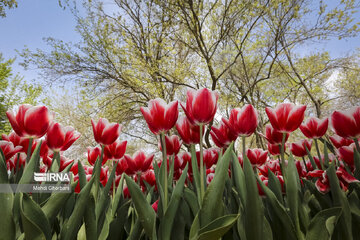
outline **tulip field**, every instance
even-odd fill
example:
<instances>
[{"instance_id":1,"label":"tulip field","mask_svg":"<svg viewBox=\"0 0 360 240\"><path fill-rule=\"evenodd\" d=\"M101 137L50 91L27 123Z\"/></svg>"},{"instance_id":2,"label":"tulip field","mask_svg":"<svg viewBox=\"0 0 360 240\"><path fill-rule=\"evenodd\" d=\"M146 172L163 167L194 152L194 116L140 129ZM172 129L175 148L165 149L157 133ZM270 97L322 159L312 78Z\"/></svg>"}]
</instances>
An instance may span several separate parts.
<instances>
[{"instance_id":1,"label":"tulip field","mask_svg":"<svg viewBox=\"0 0 360 240\"><path fill-rule=\"evenodd\" d=\"M186 104L175 101L168 103L158 98L149 101L148 106L140 109L149 129L158 138L158 148L150 152L141 148L132 155L126 152L127 144L121 137L122 124L110 123L107 119L91 120L94 139L98 145L84 150L88 159L69 160L63 155L81 136L74 128L57 123L54 114L45 106L20 105L15 112L10 110L6 113L13 130L9 135L3 135L0 144L0 184L3 189L15 184L34 184L34 173L72 172L73 177L69 183L72 191L66 193L30 192L12 191L0 193L0 240L21 239L163 239L189 239L194 240L219 239L257 240L272 239L323 240L327 239L342 240L360 239L360 146L360 107L336 111L324 119L306 116L306 106L283 102L275 108L255 109L251 104L230 110L229 119L223 118L216 124L212 125L217 109L218 93L205 88L197 90L188 90ZM247 139L258 130L258 111L265 111L269 121L261 135L267 142L267 149L248 148ZM207 148L204 142L204 133L210 125L213 147ZM289 142L294 131L300 129L302 141Z\"/></svg>"}]
</instances>

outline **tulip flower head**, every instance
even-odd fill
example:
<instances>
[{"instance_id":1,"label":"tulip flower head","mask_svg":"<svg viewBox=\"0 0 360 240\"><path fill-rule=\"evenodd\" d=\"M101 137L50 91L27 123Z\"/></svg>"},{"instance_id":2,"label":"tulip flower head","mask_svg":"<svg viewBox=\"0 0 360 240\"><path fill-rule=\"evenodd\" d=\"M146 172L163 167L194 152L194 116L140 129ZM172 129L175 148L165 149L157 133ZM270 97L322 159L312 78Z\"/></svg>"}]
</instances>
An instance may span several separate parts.
<instances>
[{"instance_id":1,"label":"tulip flower head","mask_svg":"<svg viewBox=\"0 0 360 240\"><path fill-rule=\"evenodd\" d=\"M29 138L21 137L14 132L12 132L8 135L3 134L2 136L2 139L13 143L14 145L14 147L19 146L23 147L22 148L21 152L27 153L28 148L30 143L30 139ZM36 142L33 142L32 145L32 152L35 148Z\"/></svg>"},{"instance_id":2,"label":"tulip flower head","mask_svg":"<svg viewBox=\"0 0 360 240\"><path fill-rule=\"evenodd\" d=\"M126 151L127 141L120 141L118 138L115 142L109 145L106 145L104 149L104 153L108 159L115 160L121 159L124 155Z\"/></svg>"},{"instance_id":3,"label":"tulip flower head","mask_svg":"<svg viewBox=\"0 0 360 240\"><path fill-rule=\"evenodd\" d=\"M346 138L344 138L340 136L335 134L336 135L330 136L330 140L335 147L336 148L338 149L339 148L343 146L348 146L353 143L354 143L353 140Z\"/></svg>"},{"instance_id":4,"label":"tulip flower head","mask_svg":"<svg viewBox=\"0 0 360 240\"><path fill-rule=\"evenodd\" d=\"M216 91L212 91L206 88L196 90L191 90L193 89L187 91L187 96L186 107L182 103L181 105L186 115L190 122L194 125L201 125L206 124L212 121L216 112L217 108L217 103L219 95Z\"/></svg>"},{"instance_id":5,"label":"tulip flower head","mask_svg":"<svg viewBox=\"0 0 360 240\"><path fill-rule=\"evenodd\" d=\"M177 135L173 135L171 136L165 136L166 152L167 155L177 155L180 150L182 143L182 141L180 141L178 136ZM161 143L159 141L159 146L161 152L162 150Z\"/></svg>"},{"instance_id":6,"label":"tulip flower head","mask_svg":"<svg viewBox=\"0 0 360 240\"><path fill-rule=\"evenodd\" d=\"M246 154L248 158L253 166L260 166L264 164L268 158L268 151L265 151L261 149L257 148L253 149L247 149Z\"/></svg>"},{"instance_id":7,"label":"tulip flower head","mask_svg":"<svg viewBox=\"0 0 360 240\"><path fill-rule=\"evenodd\" d=\"M90 165L94 165L97 159L100 159L101 153L101 148L99 147L88 147L87 150L87 158ZM102 165L104 165L108 159L107 158L105 154L103 157Z\"/></svg>"},{"instance_id":8,"label":"tulip flower head","mask_svg":"<svg viewBox=\"0 0 360 240\"><path fill-rule=\"evenodd\" d=\"M116 175L121 175L122 173L126 172L127 168L128 170L128 165L126 160L124 159L126 158L120 158L122 159L118 160L118 163L116 169Z\"/></svg>"},{"instance_id":9,"label":"tulip flower head","mask_svg":"<svg viewBox=\"0 0 360 240\"><path fill-rule=\"evenodd\" d=\"M208 148L210 149L205 149L203 153L203 161L207 169L211 168L213 165L217 163L219 155L218 151L220 150L213 148ZM198 165L199 167L200 165L200 152L198 151L197 150L196 154Z\"/></svg>"},{"instance_id":10,"label":"tulip flower head","mask_svg":"<svg viewBox=\"0 0 360 240\"><path fill-rule=\"evenodd\" d=\"M150 100L147 107L141 107L140 109L147 123L150 130L156 135L169 131L175 124L177 120L178 116L178 101L174 101L168 104L162 99L156 98L157 99Z\"/></svg>"},{"instance_id":11,"label":"tulip flower head","mask_svg":"<svg viewBox=\"0 0 360 240\"><path fill-rule=\"evenodd\" d=\"M280 150L281 144L272 144L268 143L267 145L269 153L274 156L280 155ZM284 152L286 149L286 143L284 146Z\"/></svg>"},{"instance_id":12,"label":"tulip flower head","mask_svg":"<svg viewBox=\"0 0 360 240\"><path fill-rule=\"evenodd\" d=\"M232 141L235 141L237 137L234 133L224 122L220 122L219 126L212 126L211 129L210 134L215 144L220 148L226 148L230 145Z\"/></svg>"},{"instance_id":13,"label":"tulip flower head","mask_svg":"<svg viewBox=\"0 0 360 240\"><path fill-rule=\"evenodd\" d=\"M256 111L252 105L251 104L247 104L241 108L236 108L231 110L230 116L229 120L223 118L222 120L231 130L234 133L238 136L242 136L247 137L254 133L258 124L258 116Z\"/></svg>"},{"instance_id":14,"label":"tulip flower head","mask_svg":"<svg viewBox=\"0 0 360 240\"><path fill-rule=\"evenodd\" d=\"M179 118L176 124L176 128L180 136L184 143L189 144L195 144L200 142L200 126L198 126L191 124L191 123L187 117L183 116ZM203 130L202 132L204 132L204 126L202 126Z\"/></svg>"},{"instance_id":15,"label":"tulip flower head","mask_svg":"<svg viewBox=\"0 0 360 240\"><path fill-rule=\"evenodd\" d=\"M153 209L157 214L158 208L158 206L159 200L157 200L151 205Z\"/></svg>"},{"instance_id":16,"label":"tulip flower head","mask_svg":"<svg viewBox=\"0 0 360 240\"><path fill-rule=\"evenodd\" d=\"M290 146L290 150L292 153L294 155L298 157L302 157L307 155L306 147L310 152L312 144L312 140L302 140L295 143L291 143Z\"/></svg>"},{"instance_id":17,"label":"tulip flower head","mask_svg":"<svg viewBox=\"0 0 360 240\"><path fill-rule=\"evenodd\" d=\"M0 147L5 156L5 160L8 160L17 153L21 151L23 147L19 146L14 147L14 144L11 142L6 141L2 140L0 140Z\"/></svg>"},{"instance_id":18,"label":"tulip flower head","mask_svg":"<svg viewBox=\"0 0 360 240\"><path fill-rule=\"evenodd\" d=\"M353 143L348 146L344 146L337 149L338 154L343 161L347 163L350 167L354 167L354 152L356 148L355 143Z\"/></svg>"},{"instance_id":19,"label":"tulip flower head","mask_svg":"<svg viewBox=\"0 0 360 240\"><path fill-rule=\"evenodd\" d=\"M24 104L19 107L18 111L15 116L14 113L10 111L7 111L6 114L13 129L19 137L32 138L40 138L45 135L48 129L53 118L53 114L51 114L47 107L43 106L33 106L28 104Z\"/></svg>"},{"instance_id":20,"label":"tulip flower head","mask_svg":"<svg viewBox=\"0 0 360 240\"><path fill-rule=\"evenodd\" d=\"M300 125L300 129L303 134L308 138L312 139L316 139L322 137L326 132L328 128L328 118L321 120L319 118L313 117L309 119L304 123Z\"/></svg>"},{"instance_id":21,"label":"tulip flower head","mask_svg":"<svg viewBox=\"0 0 360 240\"><path fill-rule=\"evenodd\" d=\"M46 137L46 143L49 148L50 149L55 152L64 151L68 149L80 136L80 134L71 127L70 126L64 127L61 124L57 123L52 123L49 128Z\"/></svg>"},{"instance_id":22,"label":"tulip flower head","mask_svg":"<svg viewBox=\"0 0 360 240\"><path fill-rule=\"evenodd\" d=\"M283 133L280 132L275 129L269 124L267 124L265 128L265 136L263 135L270 144L280 144L282 143ZM290 134L288 133L286 133L285 142L288 140Z\"/></svg>"},{"instance_id":23,"label":"tulip flower head","mask_svg":"<svg viewBox=\"0 0 360 240\"><path fill-rule=\"evenodd\" d=\"M359 138L360 136L360 107L354 107L346 111L334 111L332 115L331 116L331 123L334 130L336 134L344 138Z\"/></svg>"},{"instance_id":24,"label":"tulip flower head","mask_svg":"<svg viewBox=\"0 0 360 240\"><path fill-rule=\"evenodd\" d=\"M274 109L268 107L265 109L268 117L273 128L282 133L289 133L294 131L299 127L302 122L304 118L304 114L306 109L305 105L296 106L295 104L291 103L281 103Z\"/></svg>"},{"instance_id":25,"label":"tulip flower head","mask_svg":"<svg viewBox=\"0 0 360 240\"><path fill-rule=\"evenodd\" d=\"M109 123L109 121L108 120L104 118L100 118L98 122L96 124L92 119L91 121L93 129L94 137L96 142L103 145L109 145L115 142L116 140L119 136L121 132L122 126L117 123Z\"/></svg>"},{"instance_id":26,"label":"tulip flower head","mask_svg":"<svg viewBox=\"0 0 360 240\"><path fill-rule=\"evenodd\" d=\"M152 154L148 156L142 151L137 151L132 157L129 155L125 154L124 157L128 165L128 171L127 173L131 174L139 172L144 172L148 170L150 168L154 155Z\"/></svg>"}]
</instances>

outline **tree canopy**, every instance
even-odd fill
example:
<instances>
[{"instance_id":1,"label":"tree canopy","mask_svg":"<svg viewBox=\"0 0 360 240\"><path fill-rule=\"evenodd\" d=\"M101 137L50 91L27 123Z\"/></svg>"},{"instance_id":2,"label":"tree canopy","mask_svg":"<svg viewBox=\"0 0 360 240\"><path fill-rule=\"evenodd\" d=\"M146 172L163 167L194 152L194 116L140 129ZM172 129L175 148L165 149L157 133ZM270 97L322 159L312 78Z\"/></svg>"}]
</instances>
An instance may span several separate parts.
<instances>
[{"instance_id":1,"label":"tree canopy","mask_svg":"<svg viewBox=\"0 0 360 240\"><path fill-rule=\"evenodd\" d=\"M358 79L358 61L351 61L348 57L334 58L327 52L315 48L303 55L302 50L306 44L315 44L336 38L340 39L358 36L359 26L355 14L359 7L357 1L337 1L328 5L323 1L299 0L226 0L222 1L216 0L207 1L177 0L165 1L117 0L106 2L92 0L81 2L86 14L80 14L78 7L67 2L77 21L76 31L82 36L82 41L77 43L64 42L60 39L47 38L46 42L51 47L52 51L25 49L21 52L24 67L34 66L42 70L42 73L49 82L71 83L80 87L84 102L90 100L97 112L113 121L142 126L144 122L140 117L139 107L146 105L149 99L160 97L168 101L175 99L185 100L186 88L208 87L221 93L219 110L226 117L230 109L248 103L259 109L286 101L307 104L310 114L321 117L339 102L340 95L349 97L347 93L352 92L352 104L355 102L359 93L348 84ZM147 140L142 131L135 131L127 134ZM259 131L262 130L267 120L262 112L260 118ZM264 141L256 134L252 143L262 146ZM336 84L329 83L329 77L339 72ZM209 129L206 133L206 141L209 146ZM358 59L358 55L351 58Z\"/></svg>"}]
</instances>

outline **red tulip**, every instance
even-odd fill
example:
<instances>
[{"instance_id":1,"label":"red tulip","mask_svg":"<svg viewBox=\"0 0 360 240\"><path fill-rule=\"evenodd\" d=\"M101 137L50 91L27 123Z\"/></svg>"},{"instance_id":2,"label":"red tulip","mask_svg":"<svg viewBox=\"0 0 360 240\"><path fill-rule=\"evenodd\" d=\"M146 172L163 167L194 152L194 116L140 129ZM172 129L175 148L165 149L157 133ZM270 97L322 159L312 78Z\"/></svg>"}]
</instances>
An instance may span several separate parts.
<instances>
[{"instance_id":1,"label":"red tulip","mask_svg":"<svg viewBox=\"0 0 360 240\"><path fill-rule=\"evenodd\" d=\"M268 149L268 151L271 155L276 156L276 155L280 155L280 150L281 144L272 144L268 143L267 145ZM284 151L286 151L286 145L284 145Z\"/></svg>"},{"instance_id":2,"label":"red tulip","mask_svg":"<svg viewBox=\"0 0 360 240\"><path fill-rule=\"evenodd\" d=\"M15 155L9 160L13 163L10 165L13 165L14 172L16 172L16 168L19 169L22 167L24 167L26 163L26 154L22 152L20 153L18 154L20 155Z\"/></svg>"},{"instance_id":3,"label":"red tulip","mask_svg":"<svg viewBox=\"0 0 360 240\"><path fill-rule=\"evenodd\" d=\"M156 180L154 170L150 169L146 171L141 173L140 178L140 185L144 188L146 188L144 181L150 185L151 186L155 186L155 189L157 189L156 186ZM138 181L138 177L139 176L135 175L134 180L136 182Z\"/></svg>"},{"instance_id":4,"label":"red tulip","mask_svg":"<svg viewBox=\"0 0 360 240\"><path fill-rule=\"evenodd\" d=\"M230 116L229 120L228 120L224 118L221 120L230 128L232 132L238 136L249 136L253 133L254 133L258 124L258 116L256 111L252 105L251 104L247 104L241 108L236 108L231 110Z\"/></svg>"},{"instance_id":5,"label":"red tulip","mask_svg":"<svg viewBox=\"0 0 360 240\"><path fill-rule=\"evenodd\" d=\"M328 118L321 120L319 118L313 117L309 119L304 123L300 125L300 129L301 131L306 137L311 139L318 138L322 137L326 132L328 128Z\"/></svg>"},{"instance_id":6,"label":"red tulip","mask_svg":"<svg viewBox=\"0 0 360 240\"><path fill-rule=\"evenodd\" d=\"M265 136L262 133L261 135L265 137L268 142L271 144L280 144L282 143L283 133L280 132L276 130L269 124L267 124L265 128ZM288 133L286 133L285 142L288 140L290 134Z\"/></svg>"},{"instance_id":7,"label":"red tulip","mask_svg":"<svg viewBox=\"0 0 360 240\"><path fill-rule=\"evenodd\" d=\"M191 159L191 154L188 152L183 152L179 154L175 157L174 164L174 169L181 170L183 170L185 168L186 164L188 164L189 170L188 172L192 172Z\"/></svg>"},{"instance_id":8,"label":"red tulip","mask_svg":"<svg viewBox=\"0 0 360 240\"><path fill-rule=\"evenodd\" d=\"M260 175L259 178L267 187L268 185L268 178L262 175ZM258 192L260 196L265 196L265 194L262 189L259 183L257 181Z\"/></svg>"},{"instance_id":9,"label":"red tulip","mask_svg":"<svg viewBox=\"0 0 360 240\"><path fill-rule=\"evenodd\" d=\"M341 136L334 134L336 135L330 136L330 139L332 143L337 149L343 146L348 146L353 143L354 143L354 141L350 139L341 137Z\"/></svg>"},{"instance_id":10,"label":"red tulip","mask_svg":"<svg viewBox=\"0 0 360 240\"><path fill-rule=\"evenodd\" d=\"M190 122L194 125L206 124L212 121L216 112L217 108L218 93L216 91L212 91L206 88L196 90L188 90L187 95L186 108L182 103L181 105L184 111Z\"/></svg>"},{"instance_id":11,"label":"red tulip","mask_svg":"<svg viewBox=\"0 0 360 240\"><path fill-rule=\"evenodd\" d=\"M237 137L235 133L231 130L230 129L224 122L220 122L218 127L212 126L211 129L210 134L215 144L220 148L226 148L230 145L232 141L235 141Z\"/></svg>"},{"instance_id":12,"label":"red tulip","mask_svg":"<svg viewBox=\"0 0 360 240\"><path fill-rule=\"evenodd\" d=\"M104 153L108 159L115 160L121 159L124 155L126 151L127 141L120 141L118 138L115 142L109 145L106 145L104 148Z\"/></svg>"},{"instance_id":13,"label":"red tulip","mask_svg":"<svg viewBox=\"0 0 360 240\"><path fill-rule=\"evenodd\" d=\"M87 153L88 163L89 161L90 165L94 165L97 159L100 159L101 153L101 148L99 147L88 147L87 149ZM103 158L102 165L104 165L108 159L107 158L104 154Z\"/></svg>"},{"instance_id":14,"label":"red tulip","mask_svg":"<svg viewBox=\"0 0 360 240\"><path fill-rule=\"evenodd\" d=\"M40 153L40 156L43 158L47 158L49 150L46 140L41 140L39 141L34 141L32 152L33 152L37 145L38 143L39 145L41 141Z\"/></svg>"},{"instance_id":15,"label":"red tulip","mask_svg":"<svg viewBox=\"0 0 360 240\"><path fill-rule=\"evenodd\" d=\"M14 113L10 111L7 111L6 114L13 129L20 137L33 138L39 138L43 136L47 131L52 120L53 116L45 106L33 106L28 104L24 104L20 106L18 111L15 116Z\"/></svg>"},{"instance_id":16,"label":"red tulip","mask_svg":"<svg viewBox=\"0 0 360 240\"><path fill-rule=\"evenodd\" d=\"M187 152L182 152L184 153L175 156L174 161L174 171L183 170L188 162L191 163L191 155Z\"/></svg>"},{"instance_id":17,"label":"red tulip","mask_svg":"<svg viewBox=\"0 0 360 240\"><path fill-rule=\"evenodd\" d=\"M104 186L106 185L108 178L108 167L101 167L100 170L100 183ZM85 170L85 172L88 176L88 174L91 175L93 174L94 167L87 167Z\"/></svg>"},{"instance_id":18,"label":"red tulip","mask_svg":"<svg viewBox=\"0 0 360 240\"><path fill-rule=\"evenodd\" d=\"M319 192L326 193L330 191L330 184L326 171L320 170L315 170L308 173L308 176L313 177L318 179L315 184L315 185ZM345 169L341 167L340 167L336 170L336 174L339 180L340 185L343 190L346 191L348 187L349 183L355 182L359 182L359 181L348 173L347 173Z\"/></svg>"},{"instance_id":19,"label":"red tulip","mask_svg":"<svg viewBox=\"0 0 360 240\"><path fill-rule=\"evenodd\" d=\"M207 185L209 185L213 179L215 174L214 171L212 171L206 174L206 181ZM207 169L210 170L212 169Z\"/></svg>"},{"instance_id":20,"label":"red tulip","mask_svg":"<svg viewBox=\"0 0 360 240\"><path fill-rule=\"evenodd\" d=\"M127 186L124 186L123 191L123 195L125 199L131 198L130 192Z\"/></svg>"},{"instance_id":21,"label":"red tulip","mask_svg":"<svg viewBox=\"0 0 360 240\"><path fill-rule=\"evenodd\" d=\"M268 160L265 164L259 167L258 168L261 174L267 177L268 177L268 170L272 171L275 175L281 175L281 169L280 165L279 160Z\"/></svg>"},{"instance_id":22,"label":"red tulip","mask_svg":"<svg viewBox=\"0 0 360 240\"><path fill-rule=\"evenodd\" d=\"M63 171L65 168L74 162L74 160L70 160L65 157L66 156L61 155L60 158L60 163L59 172ZM44 159L43 158L43 163L49 168L50 168L53 160L54 155L52 154L49 156L48 156L46 160Z\"/></svg>"},{"instance_id":23,"label":"red tulip","mask_svg":"<svg viewBox=\"0 0 360 240\"><path fill-rule=\"evenodd\" d=\"M295 163L299 177L302 178L303 178L307 177L307 173L304 163L300 161L295 161ZM320 166L319 168L321 168Z\"/></svg>"},{"instance_id":24,"label":"red tulip","mask_svg":"<svg viewBox=\"0 0 360 240\"><path fill-rule=\"evenodd\" d=\"M158 204L159 200L157 200L151 205L155 212L157 213L158 208Z\"/></svg>"},{"instance_id":25,"label":"red tulip","mask_svg":"<svg viewBox=\"0 0 360 240\"><path fill-rule=\"evenodd\" d=\"M109 121L108 120L104 118L100 118L97 124L92 120L91 121L93 129L94 137L96 142L103 145L109 145L115 142L118 137L119 137L121 130L122 126L117 123L109 123Z\"/></svg>"},{"instance_id":26,"label":"red tulip","mask_svg":"<svg viewBox=\"0 0 360 240\"><path fill-rule=\"evenodd\" d=\"M338 150L338 155L339 153L340 158L350 166L353 167L354 165L354 151L356 148L355 143L350 144L352 145L340 147Z\"/></svg>"},{"instance_id":27,"label":"red tulip","mask_svg":"<svg viewBox=\"0 0 360 240\"><path fill-rule=\"evenodd\" d=\"M128 167L127 160L126 162L125 158L120 158L122 159L118 160L118 162L116 170L116 175L121 175L123 173L127 171Z\"/></svg>"},{"instance_id":28,"label":"red tulip","mask_svg":"<svg viewBox=\"0 0 360 240\"><path fill-rule=\"evenodd\" d=\"M246 154L248 158L253 166L259 166L263 165L266 161L268 157L268 151L265 151L259 148L254 148L256 149L247 149Z\"/></svg>"},{"instance_id":29,"label":"red tulip","mask_svg":"<svg viewBox=\"0 0 360 240\"><path fill-rule=\"evenodd\" d=\"M334 111L332 115L331 116L331 123L334 130L336 134L342 137L347 138L359 138L360 136L360 107L354 107L346 111Z\"/></svg>"},{"instance_id":30,"label":"red tulip","mask_svg":"<svg viewBox=\"0 0 360 240\"><path fill-rule=\"evenodd\" d=\"M147 157L143 151L137 151L132 157L126 154L125 153L124 157L128 165L128 173L131 174L141 171L144 172L148 170L151 164L154 157L154 155L152 154L148 156Z\"/></svg>"},{"instance_id":31,"label":"red tulip","mask_svg":"<svg viewBox=\"0 0 360 240\"><path fill-rule=\"evenodd\" d=\"M75 175L79 174L78 173L78 161L76 161L71 168L70 171L71 172Z\"/></svg>"},{"instance_id":32,"label":"red tulip","mask_svg":"<svg viewBox=\"0 0 360 240\"><path fill-rule=\"evenodd\" d=\"M298 157L302 157L306 155L307 155L306 147L310 152L312 144L312 140L302 140L295 143L291 143L290 146L290 150L292 153L294 155Z\"/></svg>"},{"instance_id":33,"label":"red tulip","mask_svg":"<svg viewBox=\"0 0 360 240\"><path fill-rule=\"evenodd\" d=\"M179 118L176 124L176 128L180 136L184 143L189 144L195 144L200 142L200 127L198 126L196 126L190 123L189 119L186 117L184 116ZM204 131L204 127L203 125L203 129Z\"/></svg>"},{"instance_id":34,"label":"red tulip","mask_svg":"<svg viewBox=\"0 0 360 240\"><path fill-rule=\"evenodd\" d=\"M22 152L27 153L28 148L30 143L30 139L22 137L21 137L14 132L11 132L8 136L4 134L2 135L2 139L13 143L15 147L17 146L21 146L23 147L21 151ZM33 142L32 145L32 152L35 148L35 142Z\"/></svg>"},{"instance_id":35,"label":"red tulip","mask_svg":"<svg viewBox=\"0 0 360 240\"><path fill-rule=\"evenodd\" d=\"M11 142L6 141L2 140L0 140L0 147L3 153L4 153L5 158L6 162L8 160L17 153L21 151L23 149L21 148L23 147L19 146L14 147L14 144Z\"/></svg>"},{"instance_id":36,"label":"red tulip","mask_svg":"<svg viewBox=\"0 0 360 240\"><path fill-rule=\"evenodd\" d=\"M355 182L359 182L359 180L358 180L346 171L343 167L339 167L336 172L336 174L339 179L340 184L343 190L346 191L348 188L349 183Z\"/></svg>"},{"instance_id":37,"label":"red tulip","mask_svg":"<svg viewBox=\"0 0 360 240\"><path fill-rule=\"evenodd\" d=\"M217 163L219 154L218 155L218 150L214 148L210 148L208 149L204 149L203 154L203 161L207 169L211 168L213 165ZM199 167L200 165L200 151L197 151L196 154L198 165Z\"/></svg>"},{"instance_id":38,"label":"red tulip","mask_svg":"<svg viewBox=\"0 0 360 240\"><path fill-rule=\"evenodd\" d=\"M305 105L296 106L295 104L291 103L283 103L279 105L274 109L268 107L265 109L271 124L273 128L280 132L285 133L293 132L294 131L299 127L302 122L304 118L304 114L306 109Z\"/></svg>"},{"instance_id":39,"label":"red tulip","mask_svg":"<svg viewBox=\"0 0 360 240\"><path fill-rule=\"evenodd\" d=\"M323 168L321 166L321 163L322 162L323 164L325 163L325 159L324 155L321 155L321 160L322 161L320 162L320 161L318 156L313 156L314 161L315 163L318 167L319 169ZM336 159L335 155L330 153L329 155L328 153L328 158L329 162L331 162L335 160ZM313 169L312 168L311 163L312 162L308 161L308 165L309 163L311 167L311 170L315 170ZM309 167L308 169L310 169Z\"/></svg>"},{"instance_id":40,"label":"red tulip","mask_svg":"<svg viewBox=\"0 0 360 240\"><path fill-rule=\"evenodd\" d=\"M177 135L173 135L169 137L167 136L165 136L166 152L167 155L175 155L179 152L181 147L182 141L180 141L178 136ZM161 152L162 150L161 143L159 143L159 146Z\"/></svg>"},{"instance_id":41,"label":"red tulip","mask_svg":"<svg viewBox=\"0 0 360 240\"><path fill-rule=\"evenodd\" d=\"M147 107L141 107L140 109L147 123L150 130L156 135L160 134L162 132L164 133L171 129L175 124L177 120L178 116L178 101L174 101L168 104L162 99L156 98L157 99L150 100Z\"/></svg>"},{"instance_id":42,"label":"red tulip","mask_svg":"<svg viewBox=\"0 0 360 240\"><path fill-rule=\"evenodd\" d=\"M323 193L324 194L328 192L329 192L330 188L330 183L327 175L325 171L321 170L315 170L308 173L308 176L316 178L318 178L316 182L315 181L315 185L319 192Z\"/></svg>"},{"instance_id":43,"label":"red tulip","mask_svg":"<svg viewBox=\"0 0 360 240\"><path fill-rule=\"evenodd\" d=\"M80 183L78 182L75 188L74 192L76 193L80 193ZM86 174L86 180L87 182L90 181L91 177L91 174ZM79 180L79 176L77 174L74 178L74 182L75 181Z\"/></svg>"},{"instance_id":44,"label":"red tulip","mask_svg":"<svg viewBox=\"0 0 360 240\"><path fill-rule=\"evenodd\" d=\"M49 148L50 149L55 152L64 151L68 149L80 136L80 134L71 127L67 126L68 127L63 127L61 124L57 123L52 123L49 128L46 137L46 143Z\"/></svg>"},{"instance_id":45,"label":"red tulip","mask_svg":"<svg viewBox=\"0 0 360 240\"><path fill-rule=\"evenodd\" d=\"M238 157L238 160L242 168L243 166L243 157L241 153L240 154Z\"/></svg>"}]
</instances>

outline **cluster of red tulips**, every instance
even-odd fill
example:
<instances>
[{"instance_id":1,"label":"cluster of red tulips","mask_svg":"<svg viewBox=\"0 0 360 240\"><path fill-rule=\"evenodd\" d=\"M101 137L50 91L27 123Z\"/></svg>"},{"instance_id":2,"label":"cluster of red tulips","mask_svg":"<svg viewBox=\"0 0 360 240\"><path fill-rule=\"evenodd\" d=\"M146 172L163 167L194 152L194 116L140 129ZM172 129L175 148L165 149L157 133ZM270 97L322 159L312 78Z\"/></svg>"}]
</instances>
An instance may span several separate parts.
<instances>
[{"instance_id":1,"label":"cluster of red tulips","mask_svg":"<svg viewBox=\"0 0 360 240\"><path fill-rule=\"evenodd\" d=\"M300 177L308 179L317 178L316 186L320 192L326 193L330 188L325 169L324 155L320 154L318 141L320 138L325 145L331 143L323 138L328 129L329 119L333 130L336 134L329 138L334 148L334 154L329 154L329 160L335 162L341 186L345 191L350 182L359 181L352 177L355 169L354 162L354 150L359 151L360 123L360 107L355 107L347 111L336 111L328 118L322 120L312 117L302 124L307 106L297 106L291 103L282 103L274 109L269 107L265 109L270 122L266 127L263 136L268 141L267 150L257 148L245 150L245 139L256 131L258 124L258 114L252 105L248 104L240 108L231 109L229 120L224 117L218 126L212 126L210 134L214 143L218 148L203 149L203 137L205 126L213 121L217 109L218 93L205 88L196 91L188 90L186 104L180 104L185 114L179 117L178 100L168 104L162 99L149 100L148 107L142 107L141 111L152 133L160 136L159 147L163 154L163 160L166 160L165 176L169 176L170 166L175 181L179 178L187 163L189 163L188 181L192 181L191 154L185 151L179 154L182 144L190 145L199 144L199 150L196 154L201 179L206 178L207 184L211 182L218 159L225 149L240 136L242 138L243 150L238 157L241 164L244 153L264 183L267 184L269 170L277 176L281 183L284 183L282 169L285 163L286 145L292 154L304 160L295 162ZM42 141L40 155L43 163L40 171L46 172L51 169L54 159L58 159L58 170L62 171L75 160L67 160L62 154L81 136L71 127L64 127L60 124L53 121L53 114L44 106L33 106L25 104L20 106L16 114L8 111L7 116L14 131L8 135L3 135L0 146L5 156L8 170L16 172L20 167L25 165L38 143ZM105 187L108 177L108 168L113 166L117 162L115 183L118 184L122 173L133 176L145 191L146 184L157 187L153 168L154 154L148 155L142 151L138 151L132 156L125 154L127 141L120 141L119 137L122 126L117 123L109 123L107 119L101 118L98 122L91 121L95 140L100 146L87 148L88 166L84 166L88 179L90 179L95 161L99 158L103 165L100 178L101 182ZM290 144L286 144L290 133L299 128L307 139ZM312 157L310 153L314 141L318 157ZM77 162L70 168L77 180ZM178 135L166 135L175 125ZM204 192L204 186L201 186L201 196ZM163 161L158 161L159 168ZM113 164L105 164L108 160Z\"/></svg>"}]
</instances>

